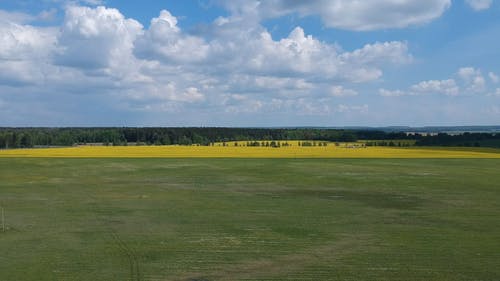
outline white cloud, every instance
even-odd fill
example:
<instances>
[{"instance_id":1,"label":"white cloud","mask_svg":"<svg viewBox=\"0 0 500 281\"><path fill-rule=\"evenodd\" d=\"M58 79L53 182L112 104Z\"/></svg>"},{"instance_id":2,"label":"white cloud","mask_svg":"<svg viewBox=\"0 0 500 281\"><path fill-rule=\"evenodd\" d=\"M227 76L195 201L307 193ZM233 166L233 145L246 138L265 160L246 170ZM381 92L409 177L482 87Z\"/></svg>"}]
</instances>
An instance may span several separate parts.
<instances>
[{"instance_id":1,"label":"white cloud","mask_svg":"<svg viewBox=\"0 0 500 281\"><path fill-rule=\"evenodd\" d=\"M157 83L153 83L147 86L141 87L137 89L133 89L128 91L129 97L141 102L145 102L152 105L163 104L169 104L169 102L194 103L201 102L205 100L205 95L201 93L199 89L195 87L189 87L182 90L175 82L171 82L164 85Z\"/></svg>"},{"instance_id":2,"label":"white cloud","mask_svg":"<svg viewBox=\"0 0 500 281\"><path fill-rule=\"evenodd\" d=\"M191 103L196 102L200 102L205 100L205 95L199 91L199 89L195 87L188 87L178 98L178 100Z\"/></svg>"},{"instance_id":3,"label":"white cloud","mask_svg":"<svg viewBox=\"0 0 500 281\"><path fill-rule=\"evenodd\" d=\"M406 64L412 62L412 57L408 52L407 42L393 41L383 43L377 42L373 44L366 44L363 48L348 52L343 53L339 56L341 64L347 66L346 68L341 71L348 80L355 82L361 82L372 81L380 78L383 74L381 70L378 66L389 63L396 64Z\"/></svg>"},{"instance_id":4,"label":"white cloud","mask_svg":"<svg viewBox=\"0 0 500 281\"><path fill-rule=\"evenodd\" d=\"M53 21L55 18L58 11L56 8L50 8L52 9L42 11L38 14L37 18L42 21Z\"/></svg>"},{"instance_id":5,"label":"white cloud","mask_svg":"<svg viewBox=\"0 0 500 281\"><path fill-rule=\"evenodd\" d=\"M480 75L480 71L472 67L463 67L459 69L457 73L463 80L469 81L475 76Z\"/></svg>"},{"instance_id":6,"label":"white cloud","mask_svg":"<svg viewBox=\"0 0 500 281\"><path fill-rule=\"evenodd\" d=\"M354 51L350 53L346 53L341 56L345 61L355 61L358 63L379 63L383 62L400 63L406 63L411 61L411 56L408 56L408 48L407 43L398 41L394 41L390 42L378 42L374 44L367 44L362 48Z\"/></svg>"},{"instance_id":7,"label":"white cloud","mask_svg":"<svg viewBox=\"0 0 500 281\"><path fill-rule=\"evenodd\" d=\"M500 107L495 105L493 105L486 109L486 113L490 115L492 115L496 117L500 116Z\"/></svg>"},{"instance_id":8,"label":"white cloud","mask_svg":"<svg viewBox=\"0 0 500 281\"><path fill-rule=\"evenodd\" d=\"M264 105L262 101L255 99L249 98L248 96L239 94L229 94L227 95L223 95L222 102L225 108L225 112L230 113L253 113L258 111L262 109Z\"/></svg>"},{"instance_id":9,"label":"white cloud","mask_svg":"<svg viewBox=\"0 0 500 281\"><path fill-rule=\"evenodd\" d=\"M495 73L491 72L490 71L488 75L492 83L497 84L499 82L499 78Z\"/></svg>"},{"instance_id":10,"label":"white cloud","mask_svg":"<svg viewBox=\"0 0 500 281\"><path fill-rule=\"evenodd\" d=\"M45 28L36 28L32 26L19 24L11 22L5 23L0 22L0 59L5 60L34 60L44 58L52 51L56 41L56 33L55 29Z\"/></svg>"},{"instance_id":11,"label":"white cloud","mask_svg":"<svg viewBox=\"0 0 500 281\"><path fill-rule=\"evenodd\" d=\"M27 91L34 97L39 96L80 108L79 101L96 104L103 108L116 110L176 112L186 109L207 109L222 112L272 112L278 110L306 115L324 115L339 112L332 103L333 97L354 96L358 94L355 90L345 88L346 84L363 83L380 79L386 66L410 63L412 59L406 42L375 42L351 51L345 51L337 44L326 43L307 33L300 27L295 28L288 36L279 40L272 37L269 31L259 23L234 16L218 19L212 24L205 26L204 32L186 32L178 26L176 17L167 11L162 11L159 16L151 20L150 26L146 29L136 20L125 17L119 10L102 7L83 7L67 4L63 25L47 28L28 25L25 20L0 20L0 84L17 90L9 90L9 94ZM48 11L47 20L54 13ZM350 113L357 109L352 107Z\"/></svg>"},{"instance_id":12,"label":"white cloud","mask_svg":"<svg viewBox=\"0 0 500 281\"><path fill-rule=\"evenodd\" d=\"M450 96L455 96L459 94L459 88L456 83L452 78L447 80L435 80L423 81L419 83L412 86L411 89L412 93L416 95L423 94L442 94Z\"/></svg>"},{"instance_id":13,"label":"white cloud","mask_svg":"<svg viewBox=\"0 0 500 281\"><path fill-rule=\"evenodd\" d=\"M482 74L480 70L472 67L464 67L459 69L458 74L458 75L463 81L466 85L467 89L465 89L469 92L476 93L480 93L485 91L486 89L486 81Z\"/></svg>"},{"instance_id":14,"label":"white cloud","mask_svg":"<svg viewBox=\"0 0 500 281\"><path fill-rule=\"evenodd\" d=\"M365 104L366 105L355 105L351 106L342 104L337 106L336 111L342 113L349 113L353 112L362 113L367 113L369 109L369 106Z\"/></svg>"},{"instance_id":15,"label":"white cloud","mask_svg":"<svg viewBox=\"0 0 500 281\"><path fill-rule=\"evenodd\" d=\"M203 39L194 36L190 36L183 34L177 24L177 18L173 16L170 12L163 10L158 18L152 18L150 28L142 35L136 43L135 52L139 57L149 59L161 59L170 62L197 62L206 59L208 55L208 48Z\"/></svg>"},{"instance_id":16,"label":"white cloud","mask_svg":"<svg viewBox=\"0 0 500 281\"><path fill-rule=\"evenodd\" d=\"M33 15L20 12L6 11L0 9L0 24L11 23L20 24L25 25L23 24L28 24L38 20L41 21L52 21L55 17L57 13L57 8L52 8L50 9L41 11L38 15Z\"/></svg>"},{"instance_id":17,"label":"white cloud","mask_svg":"<svg viewBox=\"0 0 500 281\"><path fill-rule=\"evenodd\" d=\"M462 67L456 72L456 76L459 80L458 81L452 78L443 80L433 80L423 81L411 86L409 90L405 91L399 90L395 90L379 89L379 95L381 96L390 97L412 95L431 94L442 94L450 96L456 96L462 94L468 95L472 93L477 94L491 92L491 88L482 74L481 70L473 67ZM499 78L493 72L489 72L488 76L493 84L498 83ZM487 94L491 96L496 94Z\"/></svg>"},{"instance_id":18,"label":"white cloud","mask_svg":"<svg viewBox=\"0 0 500 281\"><path fill-rule=\"evenodd\" d=\"M341 0L321 0L299 1L275 0L258 1L256 0L218 0L234 14L246 17L274 18L289 14L298 14L302 16L319 15L326 26L331 27L350 30L363 31L375 30L393 28L402 28L414 25L419 25L427 23L441 16L451 5L451 0L423 0L419 1L409 0L383 0L363 1Z\"/></svg>"},{"instance_id":19,"label":"white cloud","mask_svg":"<svg viewBox=\"0 0 500 281\"><path fill-rule=\"evenodd\" d=\"M52 53L57 40L56 37L57 32L55 28L40 28L12 22L6 22L0 21L0 84L9 85L18 87L29 84L36 84L42 82L45 76L45 70L47 67L49 55Z\"/></svg>"},{"instance_id":20,"label":"white cloud","mask_svg":"<svg viewBox=\"0 0 500 281\"><path fill-rule=\"evenodd\" d=\"M104 4L104 1L102 0L82 0L81 2L85 4L92 5L100 5Z\"/></svg>"},{"instance_id":21,"label":"white cloud","mask_svg":"<svg viewBox=\"0 0 500 281\"><path fill-rule=\"evenodd\" d=\"M312 100L304 98L299 98L301 99L292 100L287 103L292 106L293 110L295 110L298 115L304 115L302 116L311 115L330 115L333 111L330 104L324 101L320 100Z\"/></svg>"},{"instance_id":22,"label":"white cloud","mask_svg":"<svg viewBox=\"0 0 500 281\"><path fill-rule=\"evenodd\" d=\"M358 92L354 90L350 89L347 89L342 86L332 86L330 90L330 95L336 97L340 97L357 96L358 94Z\"/></svg>"},{"instance_id":23,"label":"white cloud","mask_svg":"<svg viewBox=\"0 0 500 281\"><path fill-rule=\"evenodd\" d=\"M18 87L35 84L39 84L44 78L44 74L40 66L28 61L18 60L16 61L5 61L0 64L0 84Z\"/></svg>"},{"instance_id":24,"label":"white cloud","mask_svg":"<svg viewBox=\"0 0 500 281\"><path fill-rule=\"evenodd\" d=\"M0 8L0 24L10 23L25 24L30 22L37 18L36 17L25 13L17 12L13 12L2 10Z\"/></svg>"},{"instance_id":25,"label":"white cloud","mask_svg":"<svg viewBox=\"0 0 500 281\"><path fill-rule=\"evenodd\" d=\"M456 84L455 80L451 79L445 80L434 80L422 81L418 83L411 86L407 91L399 90L395 90L379 89L379 96L388 97L415 96L431 94L440 94L450 96L456 96L460 94L460 89Z\"/></svg>"},{"instance_id":26,"label":"white cloud","mask_svg":"<svg viewBox=\"0 0 500 281\"><path fill-rule=\"evenodd\" d=\"M466 0L466 2L470 7L476 11L479 11L489 9L493 2L493 0Z\"/></svg>"},{"instance_id":27,"label":"white cloud","mask_svg":"<svg viewBox=\"0 0 500 281\"><path fill-rule=\"evenodd\" d=\"M411 61L411 57L408 53L407 43L401 42L391 42L368 44L363 47L352 52L343 52L338 46L324 43L310 35L306 35L302 28L297 27L285 38L278 41L274 40L266 30L260 30L251 37L224 37L211 42L211 58L219 58L223 61L229 59L224 68L229 69L238 68L262 75L274 75L278 76L289 75L297 75L316 76L327 80L333 78L356 82L363 82L378 79L382 74L379 66L389 63L400 64Z\"/></svg>"},{"instance_id":28,"label":"white cloud","mask_svg":"<svg viewBox=\"0 0 500 281\"><path fill-rule=\"evenodd\" d=\"M293 89L302 90L309 90L314 88L313 84L312 84L301 78L292 78L288 77L284 78L280 77L275 77L257 76L254 81L255 85L259 87L264 89L283 90L295 90Z\"/></svg>"},{"instance_id":29,"label":"white cloud","mask_svg":"<svg viewBox=\"0 0 500 281\"><path fill-rule=\"evenodd\" d=\"M385 89L381 88L383 89L379 89L379 95L385 97L396 97L403 96L407 95L407 93L403 91L399 90L389 90Z\"/></svg>"},{"instance_id":30,"label":"white cloud","mask_svg":"<svg viewBox=\"0 0 500 281\"><path fill-rule=\"evenodd\" d=\"M102 6L94 8L74 6L70 6L66 10L65 20L61 29L58 46L60 51L55 57L56 62L61 65L90 70L104 69L113 67L122 68L132 56L133 44L136 37L142 33L142 25L134 19L127 19L116 9L106 8Z\"/></svg>"},{"instance_id":31,"label":"white cloud","mask_svg":"<svg viewBox=\"0 0 500 281\"><path fill-rule=\"evenodd\" d=\"M305 34L303 28L297 27L290 33L288 37L275 42L268 32L262 32L256 43L261 45L255 53L250 53L251 59L249 62L249 68L258 71L277 73L287 72L292 73L311 73L316 70L329 75L334 74L336 69L337 51L335 47L323 44L311 36ZM330 64L326 62L333 62L336 64ZM323 57L323 62L319 59Z\"/></svg>"},{"instance_id":32,"label":"white cloud","mask_svg":"<svg viewBox=\"0 0 500 281\"><path fill-rule=\"evenodd\" d=\"M280 40L274 40L269 32L259 24L245 22L238 18L219 18L210 26L204 32L210 40L199 36L187 35L177 26L177 19L166 11L162 11L160 17L153 19L150 28L137 40L135 53L140 58L178 65L185 71L218 76L222 73L226 73L225 81L231 81L231 77L227 77L227 72L239 79L245 75L254 77L244 77L240 84L253 82L257 87L272 89L279 87L307 90L313 88L309 80L331 80L357 82L373 81L383 76L382 67L389 64L403 64L411 62L412 58L408 51L407 43L399 41L369 44L351 52L344 52L338 45L324 43L310 35L306 35L302 28L297 27L286 37Z\"/></svg>"}]
</instances>

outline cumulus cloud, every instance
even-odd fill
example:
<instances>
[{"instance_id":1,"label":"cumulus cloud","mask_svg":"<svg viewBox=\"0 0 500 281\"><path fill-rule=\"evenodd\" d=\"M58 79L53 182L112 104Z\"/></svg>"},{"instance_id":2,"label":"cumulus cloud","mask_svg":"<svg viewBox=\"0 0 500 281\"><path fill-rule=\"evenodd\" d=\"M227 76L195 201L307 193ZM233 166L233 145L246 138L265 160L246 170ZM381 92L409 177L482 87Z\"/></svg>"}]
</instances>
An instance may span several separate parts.
<instances>
[{"instance_id":1,"label":"cumulus cloud","mask_svg":"<svg viewBox=\"0 0 500 281\"><path fill-rule=\"evenodd\" d=\"M104 1L102 0L82 0L81 2L85 4L94 5L100 5L104 4Z\"/></svg>"},{"instance_id":2,"label":"cumulus cloud","mask_svg":"<svg viewBox=\"0 0 500 281\"><path fill-rule=\"evenodd\" d=\"M58 11L56 8L50 8L52 9L42 11L38 14L37 18L42 21L53 21L55 18Z\"/></svg>"},{"instance_id":3,"label":"cumulus cloud","mask_svg":"<svg viewBox=\"0 0 500 281\"><path fill-rule=\"evenodd\" d=\"M203 101L205 99L205 95L201 93L199 89L195 87L189 87L184 89L180 89L176 82L171 82L164 84L156 83L152 83L144 87L141 87L140 90L147 90L146 92L140 91L129 91L129 96L135 99L140 100L149 100L154 103L164 101L172 101L192 103Z\"/></svg>"},{"instance_id":4,"label":"cumulus cloud","mask_svg":"<svg viewBox=\"0 0 500 281\"><path fill-rule=\"evenodd\" d=\"M391 42L383 42L385 43L378 42L374 44L368 44L363 47L352 52L343 54L342 57L346 61L355 61L359 63L387 62L398 63L405 63L410 61L412 59L407 54L408 50L407 43L398 41Z\"/></svg>"},{"instance_id":5,"label":"cumulus cloud","mask_svg":"<svg viewBox=\"0 0 500 281\"><path fill-rule=\"evenodd\" d=\"M251 83L263 89L278 90L310 90L314 88L314 86L312 83L308 82L304 79L300 78L280 77L275 77L257 76Z\"/></svg>"},{"instance_id":6,"label":"cumulus cloud","mask_svg":"<svg viewBox=\"0 0 500 281\"><path fill-rule=\"evenodd\" d=\"M29 85L39 84L44 78L44 74L41 68L32 62L26 61L5 61L0 64L0 84L18 87Z\"/></svg>"},{"instance_id":7,"label":"cumulus cloud","mask_svg":"<svg viewBox=\"0 0 500 281\"><path fill-rule=\"evenodd\" d=\"M254 38L247 44L241 45L240 56L236 55L237 50L233 48L235 53L233 55L240 65L248 71L265 75L274 75L278 76L287 75L302 75L307 74L320 73L328 77L337 76L340 63L338 55L338 50L333 46L323 43L309 35L305 35L304 30L298 26L288 36L276 42L267 31L263 31ZM215 44L220 46L220 41ZM231 43L226 41L224 44Z\"/></svg>"},{"instance_id":8,"label":"cumulus cloud","mask_svg":"<svg viewBox=\"0 0 500 281\"><path fill-rule=\"evenodd\" d=\"M55 28L36 28L32 26L11 22L0 21L0 83L5 85L18 86L40 83L45 77L44 73L48 63L48 57L53 51L57 40L56 37L57 32Z\"/></svg>"},{"instance_id":9,"label":"cumulus cloud","mask_svg":"<svg viewBox=\"0 0 500 281\"><path fill-rule=\"evenodd\" d=\"M286 101L285 105L293 110L297 112L297 114L305 116L310 115L318 115L323 116L332 114L334 111L331 105L325 100L314 100L303 98L298 98L300 99Z\"/></svg>"},{"instance_id":10,"label":"cumulus cloud","mask_svg":"<svg viewBox=\"0 0 500 281\"><path fill-rule=\"evenodd\" d=\"M14 23L21 24L28 23L36 19L36 17L25 13L17 12L9 12L4 10L0 10L0 23Z\"/></svg>"},{"instance_id":11,"label":"cumulus cloud","mask_svg":"<svg viewBox=\"0 0 500 281\"><path fill-rule=\"evenodd\" d=\"M380 67L389 64L403 64L411 61L411 54L409 56L407 43L399 41L369 44L360 49L345 53L337 44L329 44L322 42L305 32L301 27L297 27L286 37L276 41L267 30L259 25L248 25L237 18L217 19L211 27L211 40L184 34L177 26L177 19L164 10L159 18L153 19L150 27L136 43L136 54L143 59L163 61L169 63L183 63L183 68L188 68L201 70L205 73L235 72L274 77L293 76L299 75L319 79L339 79L356 82L363 82L378 79L383 75Z\"/></svg>"},{"instance_id":12,"label":"cumulus cloud","mask_svg":"<svg viewBox=\"0 0 500 281\"><path fill-rule=\"evenodd\" d=\"M341 112L334 104L334 97L357 96L356 85L382 78L386 66L411 63L412 59L406 41L376 42L347 51L338 44L324 42L309 34L302 27L297 27L286 37L276 40L262 24L234 14L227 17L222 17L205 26L203 32L187 32L179 27L177 18L168 11L161 11L146 28L134 19L127 18L118 10L101 6L95 7L77 6L73 3L66 6L62 26L44 27L29 25L29 19L14 18L0 20L0 83L4 86L15 87L37 95L64 101L70 105L85 96L104 107L135 111L179 111L185 108L207 108L222 112L273 112L278 110L309 115L321 115ZM345 88L346 83L355 88Z\"/></svg>"},{"instance_id":13,"label":"cumulus cloud","mask_svg":"<svg viewBox=\"0 0 500 281\"><path fill-rule=\"evenodd\" d=\"M409 0L402 0L398 1L388 0L364 1L338 0L322 0L300 1L274 0L261 1L253 0L219 0L218 2L222 4L234 14L248 17L267 18L271 18L280 17L289 14L298 14L302 16L319 15L327 27L339 28L348 30L365 31L393 28L402 28L414 25L419 25L427 23L441 16L451 5L451 0L423 0L419 1Z\"/></svg>"},{"instance_id":14,"label":"cumulus cloud","mask_svg":"<svg viewBox=\"0 0 500 281\"><path fill-rule=\"evenodd\" d=\"M52 21L55 17L57 13L57 8L52 8L50 9L41 11L38 15L33 15L20 12L14 12L10 11L0 10L0 23L5 23L28 24L35 21Z\"/></svg>"},{"instance_id":15,"label":"cumulus cloud","mask_svg":"<svg viewBox=\"0 0 500 281\"><path fill-rule=\"evenodd\" d=\"M409 89L405 91L401 90L395 90L379 89L378 93L380 96L387 97L416 96L423 95L436 94L440 94L448 96L456 96L460 94L460 89L456 83L454 79L448 79L446 80L432 80L422 81L416 84L412 85Z\"/></svg>"},{"instance_id":16,"label":"cumulus cloud","mask_svg":"<svg viewBox=\"0 0 500 281\"><path fill-rule=\"evenodd\" d=\"M417 84L412 86L411 89L412 93L418 94L422 94L437 93L451 96L455 96L459 94L459 89L454 79L448 79L446 80L435 80L423 81Z\"/></svg>"},{"instance_id":17,"label":"cumulus cloud","mask_svg":"<svg viewBox=\"0 0 500 281\"><path fill-rule=\"evenodd\" d=\"M387 63L400 64L410 63L412 61L412 57L408 52L407 42L393 41L391 42L377 43L365 45L363 48L355 50L352 52L345 52L339 56L342 64L348 66L347 69L342 70L346 77L350 77L350 80L356 82L363 82L375 80L381 77L383 74L380 68L373 66L379 66Z\"/></svg>"},{"instance_id":18,"label":"cumulus cloud","mask_svg":"<svg viewBox=\"0 0 500 281\"><path fill-rule=\"evenodd\" d=\"M389 64L403 64L411 61L411 55L409 55L407 43L398 41L368 44L361 48L350 52L345 52L336 44L328 44L321 41L311 35L307 35L301 27L297 27L286 37L276 41L267 30L259 24L247 22L238 17L222 18L217 19L210 27L210 41L204 38L185 35L177 26L177 19L165 11L158 19L153 19L151 26L138 43L137 52L141 54L147 54L144 58L170 61L182 58L184 63L195 63L197 68L205 66L204 72L244 72L264 76L273 76L277 77L302 75L323 77L325 79L340 79L352 81L368 81L380 78L382 74L381 66Z\"/></svg>"},{"instance_id":19,"label":"cumulus cloud","mask_svg":"<svg viewBox=\"0 0 500 281\"><path fill-rule=\"evenodd\" d=\"M490 107L486 108L485 112L489 115L491 116L498 117L500 116L500 107L495 105L491 106L488 106Z\"/></svg>"},{"instance_id":20,"label":"cumulus cloud","mask_svg":"<svg viewBox=\"0 0 500 281\"><path fill-rule=\"evenodd\" d=\"M381 88L380 90L379 88L379 95L385 97L398 97L407 95L407 93L403 91L399 90L389 90Z\"/></svg>"},{"instance_id":21,"label":"cumulus cloud","mask_svg":"<svg viewBox=\"0 0 500 281\"><path fill-rule=\"evenodd\" d=\"M467 88L467 91L474 93L480 93L485 91L486 87L486 81L482 74L480 70L472 67L463 67L458 70L458 76L462 79L465 84Z\"/></svg>"},{"instance_id":22,"label":"cumulus cloud","mask_svg":"<svg viewBox=\"0 0 500 281\"><path fill-rule=\"evenodd\" d=\"M470 7L476 11L479 11L489 9L493 2L493 0L466 0L466 2Z\"/></svg>"},{"instance_id":23,"label":"cumulus cloud","mask_svg":"<svg viewBox=\"0 0 500 281\"><path fill-rule=\"evenodd\" d=\"M330 95L336 97L340 97L357 96L358 94L358 92L354 90L350 89L347 89L342 86L332 86L330 90Z\"/></svg>"},{"instance_id":24,"label":"cumulus cloud","mask_svg":"<svg viewBox=\"0 0 500 281\"><path fill-rule=\"evenodd\" d=\"M181 101L190 102L190 103L195 102L199 102L204 100L205 99L205 95L202 93L201 93L199 89L195 87L188 87L180 96L176 97Z\"/></svg>"},{"instance_id":25,"label":"cumulus cloud","mask_svg":"<svg viewBox=\"0 0 500 281\"><path fill-rule=\"evenodd\" d=\"M454 78L442 80L433 80L423 81L413 85L407 90L395 90L379 89L379 96L389 97L415 95L430 94L441 94L449 96L476 94L487 93L488 89L491 89L491 85L488 85L487 81L482 74L482 70L472 67L463 67L458 69ZM498 83L498 77L493 72L489 72L490 81L494 84Z\"/></svg>"},{"instance_id":26,"label":"cumulus cloud","mask_svg":"<svg viewBox=\"0 0 500 281\"><path fill-rule=\"evenodd\" d=\"M228 94L222 96L222 102L225 108L225 112L230 113L254 113L262 109L264 105L262 101L245 95L237 94Z\"/></svg>"},{"instance_id":27,"label":"cumulus cloud","mask_svg":"<svg viewBox=\"0 0 500 281\"><path fill-rule=\"evenodd\" d=\"M488 75L492 83L497 84L499 82L499 78L495 73L491 72L490 71Z\"/></svg>"},{"instance_id":28,"label":"cumulus cloud","mask_svg":"<svg viewBox=\"0 0 500 281\"><path fill-rule=\"evenodd\" d=\"M183 34L177 24L177 18L172 15L169 11L163 10L158 18L153 18L149 28L144 35L140 37L136 44L135 52L139 57L147 59L160 59L169 62L175 62L179 63L186 62L197 62L206 59L208 55L208 47L202 38Z\"/></svg>"},{"instance_id":29,"label":"cumulus cloud","mask_svg":"<svg viewBox=\"0 0 500 281\"><path fill-rule=\"evenodd\" d=\"M337 106L336 111L342 113L349 113L353 112L360 113L367 113L369 109L369 106L365 104L363 105L346 105L342 104Z\"/></svg>"},{"instance_id":30,"label":"cumulus cloud","mask_svg":"<svg viewBox=\"0 0 500 281\"><path fill-rule=\"evenodd\" d=\"M250 56L248 67L252 70L264 73L272 73L276 74L285 73L310 73L317 70L329 75L333 75L336 71L335 64L329 64L324 61L337 61L337 50L333 47L322 43L312 37L305 34L303 28L297 27L290 33L288 37L276 42L268 32L262 32L259 37L255 42L262 45L254 53L248 53ZM319 62L321 57L325 58L323 62Z\"/></svg>"},{"instance_id":31,"label":"cumulus cloud","mask_svg":"<svg viewBox=\"0 0 500 281\"><path fill-rule=\"evenodd\" d=\"M55 29L43 28L37 28L27 25L23 25L11 22L3 23L0 20L0 59L5 60L34 60L46 57L49 53L53 51L53 48L56 42L56 33Z\"/></svg>"},{"instance_id":32,"label":"cumulus cloud","mask_svg":"<svg viewBox=\"0 0 500 281\"><path fill-rule=\"evenodd\" d=\"M123 61L129 60L132 55L133 44L137 36L142 33L142 25L134 19L126 19L117 9L107 8L101 6L94 8L75 6L67 7L64 22L58 40L59 53L55 55L55 60L58 64L82 69L93 70L114 67L122 67Z\"/></svg>"}]
</instances>

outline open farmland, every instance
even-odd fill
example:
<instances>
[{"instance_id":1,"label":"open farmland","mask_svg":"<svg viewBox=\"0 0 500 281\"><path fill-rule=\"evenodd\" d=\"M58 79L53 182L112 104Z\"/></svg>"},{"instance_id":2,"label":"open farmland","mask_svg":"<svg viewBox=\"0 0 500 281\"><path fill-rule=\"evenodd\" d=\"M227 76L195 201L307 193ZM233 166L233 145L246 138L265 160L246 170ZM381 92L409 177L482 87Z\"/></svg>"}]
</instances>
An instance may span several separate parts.
<instances>
[{"instance_id":1,"label":"open farmland","mask_svg":"<svg viewBox=\"0 0 500 281\"><path fill-rule=\"evenodd\" d=\"M48 157L71 158L186 158L500 158L500 149L478 148L443 148L431 147L421 148L415 147L405 148L383 147L359 147L360 143L354 144L342 144L338 147L331 143L326 146L318 146L310 147L298 146L296 142L291 142L291 146L275 148L271 147L247 147L240 143L236 147L232 141L223 146L219 143L214 146L181 146L175 145L167 146L88 146L61 148L0 150L0 157Z\"/></svg>"},{"instance_id":2,"label":"open farmland","mask_svg":"<svg viewBox=\"0 0 500 281\"><path fill-rule=\"evenodd\" d=\"M5 214L5 230L0 229L0 280L493 280L500 280L499 224L500 178L500 159L213 159L23 158L1 158L0 163L0 204ZM75 148L56 150L43 150L46 156L57 156L46 151L91 151L133 149L155 149L148 147ZM366 153L380 150L362 149L345 149L346 153ZM30 150L30 157L42 150ZM451 153L467 153L463 151L445 150ZM148 153L128 156L154 156Z\"/></svg>"}]
</instances>

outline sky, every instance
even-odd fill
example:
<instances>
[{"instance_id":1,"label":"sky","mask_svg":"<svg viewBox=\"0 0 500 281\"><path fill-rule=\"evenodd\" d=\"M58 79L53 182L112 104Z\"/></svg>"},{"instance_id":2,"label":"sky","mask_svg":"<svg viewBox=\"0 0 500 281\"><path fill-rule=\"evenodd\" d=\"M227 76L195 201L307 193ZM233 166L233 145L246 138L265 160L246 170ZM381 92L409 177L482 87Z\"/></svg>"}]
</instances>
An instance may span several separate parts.
<instances>
[{"instance_id":1,"label":"sky","mask_svg":"<svg viewBox=\"0 0 500 281\"><path fill-rule=\"evenodd\" d=\"M500 125L500 3L494 0L325 0L94 0L0 0L0 126L219 126L242 127L319 126L421 126Z\"/></svg>"}]
</instances>

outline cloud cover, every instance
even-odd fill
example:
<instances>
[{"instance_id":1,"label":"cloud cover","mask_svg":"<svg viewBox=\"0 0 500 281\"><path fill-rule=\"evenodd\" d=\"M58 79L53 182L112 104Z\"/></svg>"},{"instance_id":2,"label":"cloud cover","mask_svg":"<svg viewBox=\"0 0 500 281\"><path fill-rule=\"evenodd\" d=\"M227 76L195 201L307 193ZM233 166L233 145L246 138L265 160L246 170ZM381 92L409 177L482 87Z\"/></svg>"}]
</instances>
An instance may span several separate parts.
<instances>
[{"instance_id":1,"label":"cloud cover","mask_svg":"<svg viewBox=\"0 0 500 281\"><path fill-rule=\"evenodd\" d=\"M466 3L471 6L471 8L477 11L479 11L489 9L493 2L493 0L466 0Z\"/></svg>"},{"instance_id":2,"label":"cloud cover","mask_svg":"<svg viewBox=\"0 0 500 281\"><path fill-rule=\"evenodd\" d=\"M489 72L488 75L490 79L490 84L483 75L481 70L473 67L462 67L457 70L455 77L443 80L432 80L422 81L413 85L407 90L389 90L382 88L378 92L380 96L387 97L414 96L428 94L440 94L448 96L471 95L477 95L484 94L498 82L498 76L493 72Z\"/></svg>"},{"instance_id":3,"label":"cloud cover","mask_svg":"<svg viewBox=\"0 0 500 281\"><path fill-rule=\"evenodd\" d=\"M293 14L302 16L319 15L327 27L359 31L365 31L423 25L442 15L452 5L450 0L400 1L278 1L222 1L218 3L231 12L193 30L182 30L177 17L167 10L162 10L146 27L134 19L125 17L118 9L96 6L64 5L64 20L58 26L42 27L31 24L37 16L2 11L0 23L0 98L4 107L18 105L23 92L34 115L52 120L70 119L68 115L75 114L75 120L84 120L92 115L101 116L106 112L122 116L126 114L141 121L146 115L156 119L163 114L196 113L197 117L223 113L274 113L286 116L300 115L323 116L339 114L366 114L371 108L363 101L352 99L364 95L360 87L383 81L387 69L410 64L414 61L408 41L373 41L349 50L342 49L341 44L324 42L297 26L284 38L273 38L270 31L262 24L262 20ZM478 93L484 92L488 81L498 81L498 77L492 72L488 73L488 80L476 68L462 68L452 79L420 81L407 91L380 89L379 94L383 96L398 96L437 93L452 96L458 95L463 88ZM10 118L3 110L2 119ZM91 1L93 5L100 5L101 1Z\"/></svg>"},{"instance_id":4,"label":"cloud cover","mask_svg":"<svg viewBox=\"0 0 500 281\"><path fill-rule=\"evenodd\" d=\"M289 14L297 14L301 16L319 15L326 26L336 28L359 31L366 31L393 28L402 28L414 25L421 25L429 22L441 16L451 5L451 0L423 0L419 1L409 0L401 0L397 1L389 0L363 1L341 0L315 0L305 1L271 0L262 1L256 0L219 0L219 2L234 13L247 17L253 15L259 18L273 18L283 16Z\"/></svg>"},{"instance_id":5,"label":"cloud cover","mask_svg":"<svg viewBox=\"0 0 500 281\"><path fill-rule=\"evenodd\" d=\"M72 94L98 95L109 99L110 106L119 105L122 109L167 111L202 102L209 108L224 108L227 104L225 97L246 97L235 99L240 101L247 100L239 106L257 109L266 107L258 105L269 104L268 108L275 108L278 98L284 103L293 104L304 103L319 96L330 98L357 95L355 91L334 85L345 83L361 83L381 79L385 66L410 63L412 59L406 42L396 41L367 44L353 51L345 51L337 44L327 44L308 34L300 27L296 27L287 37L277 40L258 22L249 22L236 16L218 19L208 26L212 35L206 37L190 34L179 27L177 18L165 9L146 28L134 19L126 18L119 10L102 6L92 7L70 5L66 8L64 19L60 27L43 28L10 20L0 21L0 59L0 80L4 86L31 87L30 91L45 95L55 95L63 99L70 99ZM231 112L240 111L234 108L238 103L233 103ZM248 100L254 101L249 107Z\"/></svg>"}]
</instances>

